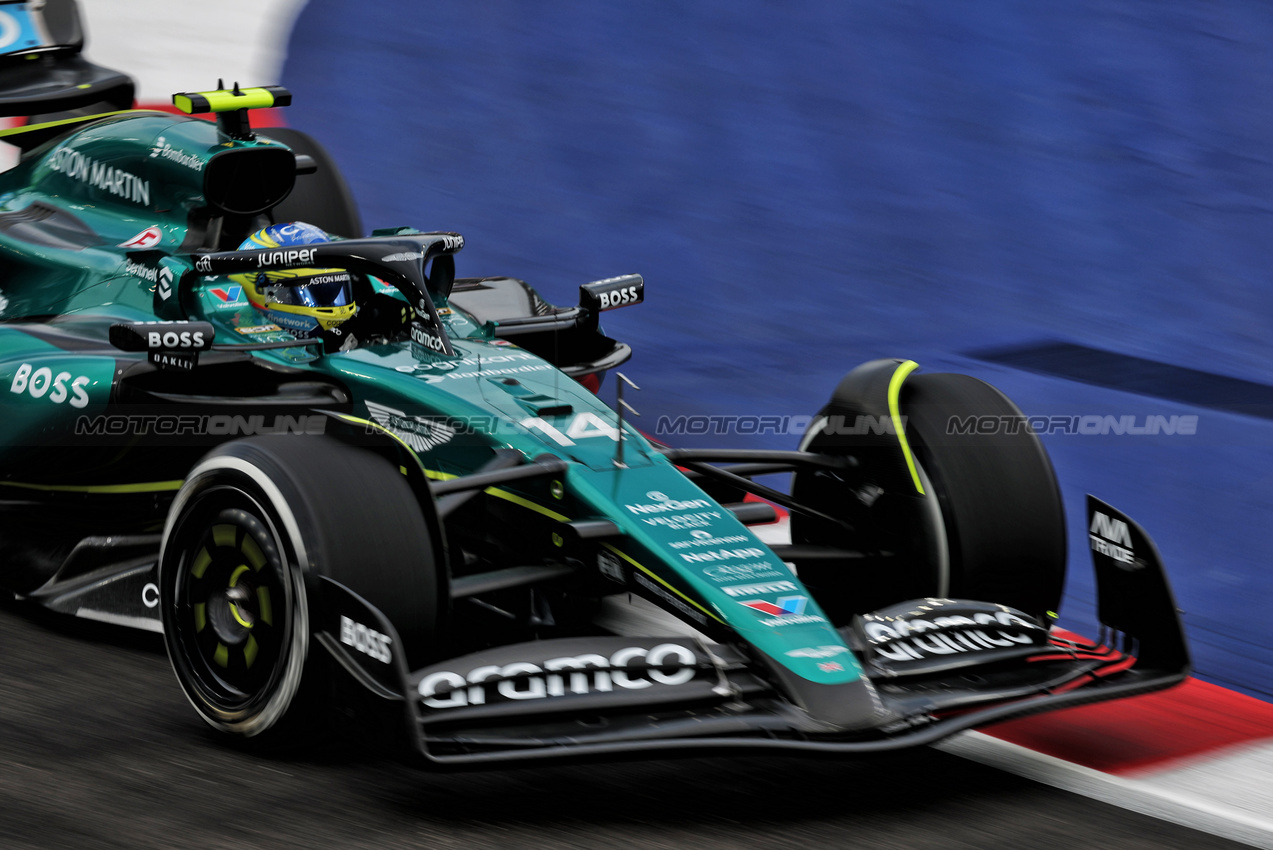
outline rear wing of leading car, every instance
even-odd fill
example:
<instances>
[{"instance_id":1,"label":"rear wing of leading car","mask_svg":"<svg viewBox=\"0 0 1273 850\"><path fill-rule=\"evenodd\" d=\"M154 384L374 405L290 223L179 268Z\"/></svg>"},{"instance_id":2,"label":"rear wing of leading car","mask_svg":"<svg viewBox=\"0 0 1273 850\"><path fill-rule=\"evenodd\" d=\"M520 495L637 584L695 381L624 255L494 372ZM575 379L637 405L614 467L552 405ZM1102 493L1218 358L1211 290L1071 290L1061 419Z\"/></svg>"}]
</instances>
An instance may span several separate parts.
<instances>
[{"instance_id":1,"label":"rear wing of leading car","mask_svg":"<svg viewBox=\"0 0 1273 850\"><path fill-rule=\"evenodd\" d=\"M5 2L0 9L4 16L3 31L8 38L0 54L0 116L29 116L59 113L91 107L119 110L131 108L134 97L134 82L126 75L91 63L81 55L84 39L78 8L74 0L39 0L30 2Z\"/></svg>"}]
</instances>

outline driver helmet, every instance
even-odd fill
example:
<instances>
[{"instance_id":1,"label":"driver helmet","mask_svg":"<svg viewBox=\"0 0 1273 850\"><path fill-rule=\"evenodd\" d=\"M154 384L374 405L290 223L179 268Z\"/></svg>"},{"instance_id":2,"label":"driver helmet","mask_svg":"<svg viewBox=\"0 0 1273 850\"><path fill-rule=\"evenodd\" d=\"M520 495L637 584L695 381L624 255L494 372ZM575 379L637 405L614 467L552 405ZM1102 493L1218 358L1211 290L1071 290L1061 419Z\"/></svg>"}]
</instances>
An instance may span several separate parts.
<instances>
[{"instance_id":1,"label":"driver helmet","mask_svg":"<svg viewBox=\"0 0 1273 850\"><path fill-rule=\"evenodd\" d=\"M299 337L313 337L321 331L334 329L354 316L358 308L353 298L351 273L346 270L330 268L299 268L232 275L231 279L242 285L252 306L265 313L271 322ZM239 246L239 250L247 250L296 246L330 242L330 237L318 227L302 222L277 223L254 233Z\"/></svg>"}]
</instances>

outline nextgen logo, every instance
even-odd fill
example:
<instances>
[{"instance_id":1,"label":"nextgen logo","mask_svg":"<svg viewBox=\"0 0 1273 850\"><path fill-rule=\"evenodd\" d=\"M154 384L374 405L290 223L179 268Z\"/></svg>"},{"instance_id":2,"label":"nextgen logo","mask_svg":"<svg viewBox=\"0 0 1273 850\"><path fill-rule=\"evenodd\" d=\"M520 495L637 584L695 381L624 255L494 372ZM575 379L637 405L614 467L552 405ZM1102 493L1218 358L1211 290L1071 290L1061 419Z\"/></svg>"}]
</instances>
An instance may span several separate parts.
<instances>
[{"instance_id":1,"label":"nextgen logo","mask_svg":"<svg viewBox=\"0 0 1273 850\"><path fill-rule=\"evenodd\" d=\"M704 499L680 500L672 499L660 491L651 491L646 493L646 498L650 500L651 504L630 504L624 506L633 514L655 514L668 512L689 510L695 508L706 508L712 506L711 502Z\"/></svg>"}]
</instances>

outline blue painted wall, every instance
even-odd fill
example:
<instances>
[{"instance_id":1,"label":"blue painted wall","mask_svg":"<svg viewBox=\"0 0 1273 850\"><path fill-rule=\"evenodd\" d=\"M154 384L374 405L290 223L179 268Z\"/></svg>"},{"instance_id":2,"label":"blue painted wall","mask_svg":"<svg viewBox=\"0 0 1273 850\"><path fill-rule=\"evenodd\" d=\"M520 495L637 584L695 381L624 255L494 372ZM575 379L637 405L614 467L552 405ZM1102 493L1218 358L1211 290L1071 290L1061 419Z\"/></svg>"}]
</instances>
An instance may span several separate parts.
<instances>
[{"instance_id":1,"label":"blue painted wall","mask_svg":"<svg viewBox=\"0 0 1273 850\"><path fill-rule=\"evenodd\" d=\"M611 314L606 327L639 352L625 371L645 388L637 402L647 429L675 414L794 415L813 413L847 367L880 356L912 356L930 369L968 371L999 385L1029 413L1200 415L1194 437L1048 437L1071 511L1074 564L1066 621L1081 626L1092 614L1081 497L1088 490L1134 514L1158 541L1174 578L1204 678L1273 696L1273 631L1265 612L1273 601L1272 546L1263 530L1273 510L1273 423L994 367L965 356L973 348L1055 338L1273 384L1273 296L1267 274L1273 263L1273 6L1261 2L889 3L810 2L434 3L309 1L292 36L283 82L297 94L288 119L328 145L353 184L368 226L406 224L465 233L460 274L510 273L529 280L558 303L572 303L581 282L635 270L647 277L647 305ZM796 436L729 436L730 445L791 447Z\"/></svg>"}]
</instances>

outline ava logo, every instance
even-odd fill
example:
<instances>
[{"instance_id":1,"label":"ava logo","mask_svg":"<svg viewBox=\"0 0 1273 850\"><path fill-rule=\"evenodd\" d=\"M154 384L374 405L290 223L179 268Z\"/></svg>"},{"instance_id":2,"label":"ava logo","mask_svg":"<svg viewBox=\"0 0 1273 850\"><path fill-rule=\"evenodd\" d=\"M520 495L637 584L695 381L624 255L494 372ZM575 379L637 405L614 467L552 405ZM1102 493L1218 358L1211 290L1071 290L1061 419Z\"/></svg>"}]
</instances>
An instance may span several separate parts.
<instances>
[{"instance_id":1,"label":"ava logo","mask_svg":"<svg viewBox=\"0 0 1273 850\"><path fill-rule=\"evenodd\" d=\"M1129 527L1124 520L1111 518L1100 512L1094 512L1089 535L1091 549L1112 559L1127 569L1135 569L1140 566L1135 561Z\"/></svg>"},{"instance_id":2,"label":"ava logo","mask_svg":"<svg viewBox=\"0 0 1273 850\"><path fill-rule=\"evenodd\" d=\"M742 601L740 604L765 614L776 617L788 617L799 616L804 613L807 603L807 597L801 596L786 596L777 598L776 603L762 600Z\"/></svg>"},{"instance_id":3,"label":"ava logo","mask_svg":"<svg viewBox=\"0 0 1273 850\"><path fill-rule=\"evenodd\" d=\"M242 293L242 286L229 286L222 288L214 288L209 290L218 300L224 304L236 304L241 301Z\"/></svg>"},{"instance_id":4,"label":"ava logo","mask_svg":"<svg viewBox=\"0 0 1273 850\"><path fill-rule=\"evenodd\" d=\"M127 241L117 246L123 248L142 249L148 249L157 245L161 241L162 232L158 226L151 226L136 235Z\"/></svg>"},{"instance_id":5,"label":"ava logo","mask_svg":"<svg viewBox=\"0 0 1273 850\"><path fill-rule=\"evenodd\" d=\"M1130 548L1132 544L1128 525L1124 521L1111 518L1100 512L1095 512L1091 526L1090 532L1107 540Z\"/></svg>"}]
</instances>

